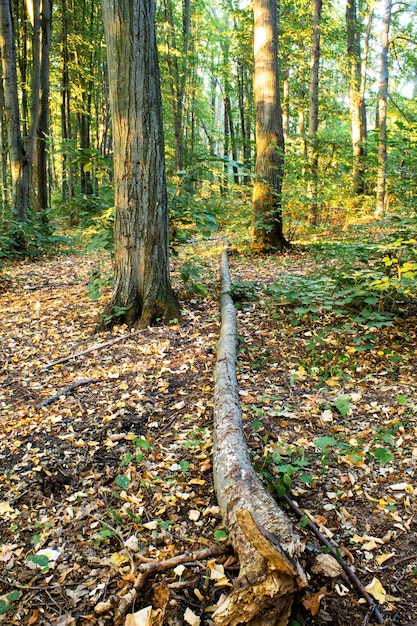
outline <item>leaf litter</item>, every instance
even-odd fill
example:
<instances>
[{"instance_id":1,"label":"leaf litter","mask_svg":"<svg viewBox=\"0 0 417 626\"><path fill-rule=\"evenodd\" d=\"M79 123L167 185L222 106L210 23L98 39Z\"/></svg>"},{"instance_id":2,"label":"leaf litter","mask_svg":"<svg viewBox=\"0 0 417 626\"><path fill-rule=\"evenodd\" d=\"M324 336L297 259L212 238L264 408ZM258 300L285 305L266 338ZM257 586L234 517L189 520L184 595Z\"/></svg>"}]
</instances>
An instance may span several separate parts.
<instances>
[{"instance_id":1,"label":"leaf litter","mask_svg":"<svg viewBox=\"0 0 417 626\"><path fill-rule=\"evenodd\" d=\"M140 563L168 559L228 540L213 493L211 466L212 375L219 324L216 277L211 268L218 263L220 246L212 243L193 250L209 267L204 279L210 295L203 299L187 291L177 278L181 269L174 267L174 282L181 299L184 319L167 327L156 326L130 335L127 327L115 327L111 337L126 336L123 340L46 369L47 364L109 341L108 334L94 335L97 317L104 304L90 301L85 294L89 275L97 263L97 257L66 257L17 264L7 268L0 310L2 364L0 402L0 622L7 624L112 624L112 609L100 613L95 609L130 591ZM291 307L271 301L266 292L280 274L302 275L314 261L302 250L281 258L248 258L236 253L231 259L232 279L238 283L239 381L245 427L254 465L276 496L289 495L354 568L366 588L381 606L387 625L407 624L417 612L416 494L415 465L417 460L415 312L397 320L393 326L374 329L374 348L358 352L347 338L327 333L325 341L333 355L343 355L340 367L323 374L319 344L311 351L311 339L333 323L331 311L305 326L295 325ZM208 560L185 563L148 579L129 614L130 623L171 624L209 624L217 602L228 590L238 570L232 557L218 556ZM294 612L294 624L373 624L368 608L347 582L313 570L308 590ZM305 540L306 569L323 550L302 520L293 519ZM395 350L400 359L389 360Z\"/></svg>"}]
</instances>

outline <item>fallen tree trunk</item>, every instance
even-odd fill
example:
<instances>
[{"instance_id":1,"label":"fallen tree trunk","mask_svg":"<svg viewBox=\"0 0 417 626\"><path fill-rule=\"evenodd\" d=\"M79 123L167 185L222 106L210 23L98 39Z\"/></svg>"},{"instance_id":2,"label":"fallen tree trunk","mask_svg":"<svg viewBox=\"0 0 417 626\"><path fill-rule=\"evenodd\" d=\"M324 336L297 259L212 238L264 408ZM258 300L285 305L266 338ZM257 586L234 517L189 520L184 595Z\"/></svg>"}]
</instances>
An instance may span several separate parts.
<instances>
[{"instance_id":1,"label":"fallen tree trunk","mask_svg":"<svg viewBox=\"0 0 417 626\"><path fill-rule=\"evenodd\" d=\"M298 560L302 550L300 539L295 533L289 520L273 498L266 490L251 464L243 431L235 364L237 339L236 318L235 308L232 300L227 250L225 245L221 261L222 281L220 300L221 318L221 330L217 350L217 359L214 376L214 441L213 464L215 490L224 521L240 565L239 575L229 596L213 615L215 626L236 626L243 623L252 626L287 626L295 593L306 585L306 576Z\"/></svg>"}]
</instances>

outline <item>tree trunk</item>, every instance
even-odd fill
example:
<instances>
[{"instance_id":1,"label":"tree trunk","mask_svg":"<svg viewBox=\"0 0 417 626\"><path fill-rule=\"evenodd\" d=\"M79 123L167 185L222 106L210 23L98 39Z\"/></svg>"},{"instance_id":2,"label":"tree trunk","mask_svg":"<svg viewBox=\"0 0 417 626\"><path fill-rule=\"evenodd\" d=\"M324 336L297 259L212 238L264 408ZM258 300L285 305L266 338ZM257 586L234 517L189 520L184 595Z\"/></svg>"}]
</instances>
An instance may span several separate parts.
<instances>
[{"instance_id":1,"label":"tree trunk","mask_svg":"<svg viewBox=\"0 0 417 626\"><path fill-rule=\"evenodd\" d=\"M284 156L284 144L279 86L277 31L277 11L276 0L254 0L254 91L256 114L256 154L255 177L253 196L253 246L262 251L272 251L281 250L289 246L283 234L282 215L282 187Z\"/></svg>"},{"instance_id":2,"label":"tree trunk","mask_svg":"<svg viewBox=\"0 0 417 626\"><path fill-rule=\"evenodd\" d=\"M7 176L7 150L6 129L6 125L4 101L4 93L2 69L2 65L0 62L0 140L1 162L1 208L2 212L6 211L9 207L9 194Z\"/></svg>"},{"instance_id":3,"label":"tree trunk","mask_svg":"<svg viewBox=\"0 0 417 626\"><path fill-rule=\"evenodd\" d=\"M40 98L39 120L35 153L33 181L34 179L34 207L36 211L42 211L47 209L49 205L48 165L48 156L47 145L49 133L49 89L50 85L49 76L52 5L52 0L43 0L42 4L41 25L41 64L40 87L41 91Z\"/></svg>"},{"instance_id":4,"label":"tree trunk","mask_svg":"<svg viewBox=\"0 0 417 626\"><path fill-rule=\"evenodd\" d=\"M244 436L235 366L237 341L236 314L230 291L231 290L226 247L222 255L222 283L220 300L221 314L221 330L217 350L217 360L215 368L213 454L214 483L218 501L229 536L239 559L240 571L231 593L213 615L215 626L233 626L247 623L251 626L282 626L287 625L295 593L307 584L305 575L298 561L302 548L299 538L294 532L289 520L263 485L251 464Z\"/></svg>"},{"instance_id":5,"label":"tree trunk","mask_svg":"<svg viewBox=\"0 0 417 626\"><path fill-rule=\"evenodd\" d=\"M379 97L378 106L378 114L379 128L377 190L376 215L379 216L383 214L385 210L386 192L387 141L387 116L388 82L389 78L388 63L389 33L391 18L392 0L385 0L384 7L382 38L382 47L380 65Z\"/></svg>"},{"instance_id":6,"label":"tree trunk","mask_svg":"<svg viewBox=\"0 0 417 626\"><path fill-rule=\"evenodd\" d=\"M183 122L185 93L188 73L188 56L190 40L191 4L190 0L183 0L182 31L182 45L180 50L178 49L173 12L172 0L164 0L165 30L165 42L169 81L174 125L175 147L175 165L176 171L181 171L183 167Z\"/></svg>"},{"instance_id":7,"label":"tree trunk","mask_svg":"<svg viewBox=\"0 0 417 626\"><path fill-rule=\"evenodd\" d=\"M164 156L164 142L162 124L162 111L154 18L154 2L138 0L102 0L102 7L106 39L109 76L109 87L114 143L115 209L114 239L115 243L115 272L113 297L107 313L121 321L131 324L147 325L158 318L167 322L179 316L179 305L169 282L168 236L168 214Z\"/></svg>"},{"instance_id":8,"label":"tree trunk","mask_svg":"<svg viewBox=\"0 0 417 626\"><path fill-rule=\"evenodd\" d=\"M364 156L366 152L366 111L364 95L364 90L361 85L363 76L362 69L361 49L360 40L360 26L358 21L356 0L347 0L346 7L347 45L348 56L350 64L350 71L349 90L352 136L352 152L353 156L352 169L352 190L354 195L360 195L364 193Z\"/></svg>"},{"instance_id":9,"label":"tree trunk","mask_svg":"<svg viewBox=\"0 0 417 626\"><path fill-rule=\"evenodd\" d=\"M319 78L320 56L320 29L322 5L322 0L312 0L312 22L310 64L309 101L309 124L308 133L309 137L308 150L309 169L308 194L311 200L312 222L315 225L319 225L321 219L319 206L318 191L319 162L317 133L319 124Z\"/></svg>"},{"instance_id":10,"label":"tree trunk","mask_svg":"<svg viewBox=\"0 0 417 626\"><path fill-rule=\"evenodd\" d=\"M22 135L21 136L19 104L17 81L17 72L12 19L9 0L0 0L0 9L1 47L0 52L2 64L4 91L4 101L5 117L7 121L7 129L12 189L12 205L17 215L21 221L26 222L28 197L28 187L24 186L27 179L26 170L28 166L26 161Z\"/></svg>"}]
</instances>

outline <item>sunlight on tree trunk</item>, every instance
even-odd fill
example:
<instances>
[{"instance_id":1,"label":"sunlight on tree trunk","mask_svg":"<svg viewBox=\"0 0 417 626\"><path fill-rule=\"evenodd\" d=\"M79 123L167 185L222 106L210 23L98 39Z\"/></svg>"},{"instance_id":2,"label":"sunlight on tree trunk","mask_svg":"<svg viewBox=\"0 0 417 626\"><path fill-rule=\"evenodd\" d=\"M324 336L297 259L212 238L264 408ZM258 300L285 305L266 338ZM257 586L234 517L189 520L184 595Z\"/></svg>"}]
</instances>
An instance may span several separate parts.
<instances>
[{"instance_id":1,"label":"sunlight on tree trunk","mask_svg":"<svg viewBox=\"0 0 417 626\"><path fill-rule=\"evenodd\" d=\"M168 216L159 74L154 23L154 3L137 0L102 0L103 16L107 45L110 97L114 138L115 216L114 238L115 244L115 272L113 297L107 312L109 323L114 323L116 317L130 325L135 324L146 325L159 318L167 322L179 316L179 305L169 282L168 236Z\"/></svg>"},{"instance_id":2,"label":"sunlight on tree trunk","mask_svg":"<svg viewBox=\"0 0 417 626\"><path fill-rule=\"evenodd\" d=\"M378 165L377 184L376 215L380 216L385 212L386 196L386 177L387 155L387 116L388 82L389 78L388 61L389 33L390 28L392 4L392 0L385 0L384 7L382 38L382 46L380 66L379 96L378 107L379 134L378 137Z\"/></svg>"},{"instance_id":3,"label":"sunlight on tree trunk","mask_svg":"<svg viewBox=\"0 0 417 626\"><path fill-rule=\"evenodd\" d=\"M26 222L29 205L29 182L30 170L33 159L39 111L40 55L40 23L39 0L34 1L32 7L33 36L32 47L33 51L32 86L32 97L30 121L27 141L24 142L20 126L21 122L19 107L17 68L13 22L10 3L6 0L0 0L0 51L2 64L4 87L4 106L7 125L12 191L12 203L17 216L22 222Z\"/></svg>"},{"instance_id":4,"label":"sunlight on tree trunk","mask_svg":"<svg viewBox=\"0 0 417 626\"><path fill-rule=\"evenodd\" d=\"M254 5L254 92L256 112L256 153L255 180L253 194L253 246L263 252L281 250L289 246L283 234L281 201L284 155L284 144L279 86L277 39L277 10L275 0L255 0Z\"/></svg>"},{"instance_id":5,"label":"sunlight on tree trunk","mask_svg":"<svg viewBox=\"0 0 417 626\"><path fill-rule=\"evenodd\" d=\"M311 218L313 225L319 225L321 219L318 196L319 156L319 150L317 134L319 123L319 78L320 56L320 28L322 5L322 0L312 0L312 22L310 64L309 101L309 124L308 133L309 137L308 146L309 175L308 186L308 195L311 201L311 209L312 213Z\"/></svg>"},{"instance_id":6,"label":"sunlight on tree trunk","mask_svg":"<svg viewBox=\"0 0 417 626\"><path fill-rule=\"evenodd\" d=\"M366 109L364 95L364 85L362 86L362 82L366 77L362 69L361 47L360 36L360 24L358 18L356 0L347 0L346 7L347 48L350 66L349 92L352 134L352 190L354 195L360 195L364 193L364 157L366 153L367 128L366 119Z\"/></svg>"}]
</instances>

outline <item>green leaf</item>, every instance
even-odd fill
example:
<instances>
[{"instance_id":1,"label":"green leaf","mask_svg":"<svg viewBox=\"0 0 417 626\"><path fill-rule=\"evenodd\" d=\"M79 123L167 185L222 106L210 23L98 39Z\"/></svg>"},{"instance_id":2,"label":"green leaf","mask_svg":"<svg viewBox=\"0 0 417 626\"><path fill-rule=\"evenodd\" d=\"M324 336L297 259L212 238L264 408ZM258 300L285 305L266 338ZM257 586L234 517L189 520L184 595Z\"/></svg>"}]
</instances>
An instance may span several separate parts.
<instances>
[{"instance_id":1,"label":"green leaf","mask_svg":"<svg viewBox=\"0 0 417 626\"><path fill-rule=\"evenodd\" d=\"M225 530L215 530L213 534L216 541L220 541L224 540L227 536L227 531Z\"/></svg>"},{"instance_id":2,"label":"green leaf","mask_svg":"<svg viewBox=\"0 0 417 626\"><path fill-rule=\"evenodd\" d=\"M342 395L335 399L334 405L339 412L343 417L347 415L349 413L350 409L350 403L351 397L348 395Z\"/></svg>"},{"instance_id":3,"label":"green leaf","mask_svg":"<svg viewBox=\"0 0 417 626\"><path fill-rule=\"evenodd\" d=\"M262 429L263 427L263 423L258 420L253 420L251 424L253 431L256 432Z\"/></svg>"},{"instance_id":4,"label":"green leaf","mask_svg":"<svg viewBox=\"0 0 417 626\"><path fill-rule=\"evenodd\" d=\"M3 614L7 612L11 607L13 602L14 602L20 598L21 594L21 592L17 591L13 591L3 596L0 599L0 614Z\"/></svg>"},{"instance_id":5,"label":"green leaf","mask_svg":"<svg viewBox=\"0 0 417 626\"><path fill-rule=\"evenodd\" d=\"M44 573L48 572L49 568L49 559L47 555L41 555L28 555L27 560L32 562L39 566L40 567L42 572Z\"/></svg>"},{"instance_id":6,"label":"green leaf","mask_svg":"<svg viewBox=\"0 0 417 626\"><path fill-rule=\"evenodd\" d=\"M181 460L179 463L179 467L180 466L183 473L185 474L187 471L189 467L189 462L185 460Z\"/></svg>"},{"instance_id":7,"label":"green leaf","mask_svg":"<svg viewBox=\"0 0 417 626\"><path fill-rule=\"evenodd\" d=\"M151 449L152 446L151 445L145 438L141 437L137 437L134 439L134 443L136 448L145 449Z\"/></svg>"},{"instance_id":8,"label":"green leaf","mask_svg":"<svg viewBox=\"0 0 417 626\"><path fill-rule=\"evenodd\" d=\"M123 489L126 489L130 484L130 480L127 476L123 475L117 475L115 479L116 484Z\"/></svg>"},{"instance_id":9,"label":"green leaf","mask_svg":"<svg viewBox=\"0 0 417 626\"><path fill-rule=\"evenodd\" d=\"M407 398L407 396L403 395L399 395L398 394L397 399L398 404L402 405L406 405L408 401Z\"/></svg>"},{"instance_id":10,"label":"green leaf","mask_svg":"<svg viewBox=\"0 0 417 626\"><path fill-rule=\"evenodd\" d=\"M309 522L309 519L307 515L305 515L301 517L298 523L298 526L302 528L307 526Z\"/></svg>"},{"instance_id":11,"label":"green leaf","mask_svg":"<svg viewBox=\"0 0 417 626\"><path fill-rule=\"evenodd\" d=\"M322 450L326 448L331 447L337 444L337 439L336 441L333 437L327 436L323 436L314 441L314 446Z\"/></svg>"},{"instance_id":12,"label":"green leaf","mask_svg":"<svg viewBox=\"0 0 417 626\"><path fill-rule=\"evenodd\" d=\"M35 534L34 536L33 534L32 540L35 548L36 548L40 541L41 537L39 534Z\"/></svg>"},{"instance_id":13,"label":"green leaf","mask_svg":"<svg viewBox=\"0 0 417 626\"><path fill-rule=\"evenodd\" d=\"M305 484L312 484L313 482L313 477L311 474L307 473L302 473L299 477L300 481Z\"/></svg>"},{"instance_id":14,"label":"green leaf","mask_svg":"<svg viewBox=\"0 0 417 626\"><path fill-rule=\"evenodd\" d=\"M123 520L117 513L113 507L109 507L109 511L112 516L117 522L119 524L123 526L124 525L124 521Z\"/></svg>"},{"instance_id":15,"label":"green leaf","mask_svg":"<svg viewBox=\"0 0 417 626\"><path fill-rule=\"evenodd\" d=\"M133 458L133 453L129 452L127 452L123 457L119 465L121 468L130 464Z\"/></svg>"},{"instance_id":16,"label":"green leaf","mask_svg":"<svg viewBox=\"0 0 417 626\"><path fill-rule=\"evenodd\" d=\"M376 448L373 452L374 457L379 460L382 465L384 465L389 462L392 462L394 459L394 455L390 451L385 448L379 447L380 448Z\"/></svg>"}]
</instances>

